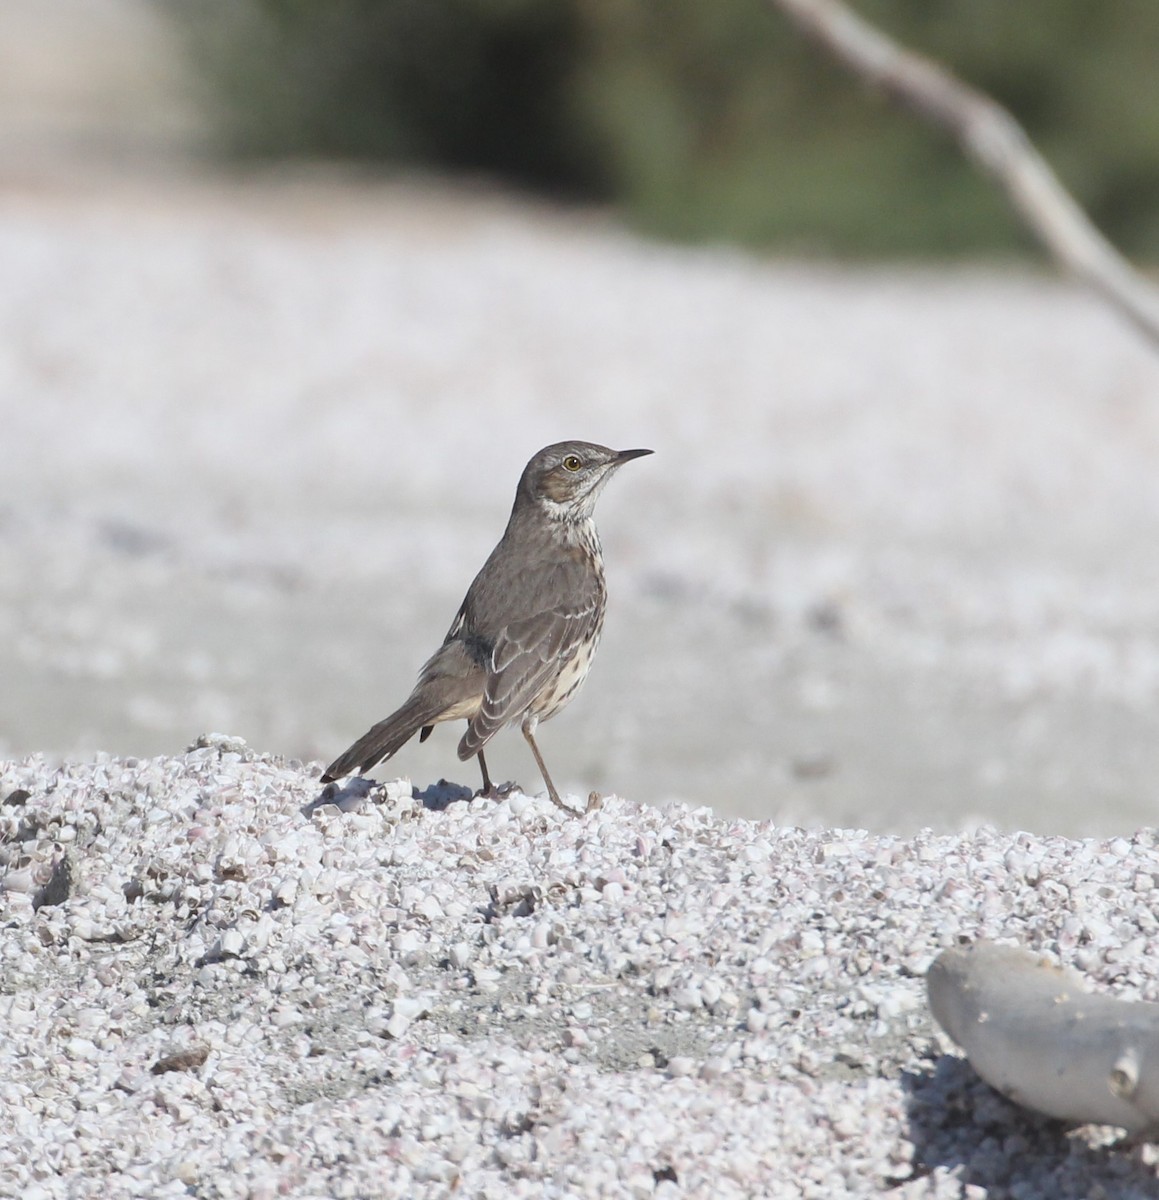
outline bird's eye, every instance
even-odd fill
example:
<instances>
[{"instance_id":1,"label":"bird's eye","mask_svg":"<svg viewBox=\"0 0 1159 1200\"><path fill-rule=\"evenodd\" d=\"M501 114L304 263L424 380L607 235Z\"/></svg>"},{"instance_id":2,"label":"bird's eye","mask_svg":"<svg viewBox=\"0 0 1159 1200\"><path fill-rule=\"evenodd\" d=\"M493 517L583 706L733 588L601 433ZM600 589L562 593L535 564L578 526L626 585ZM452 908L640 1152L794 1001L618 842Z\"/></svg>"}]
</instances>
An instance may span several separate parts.
<instances>
[{"instance_id":1,"label":"bird's eye","mask_svg":"<svg viewBox=\"0 0 1159 1200\"><path fill-rule=\"evenodd\" d=\"M579 470L583 464L581 459L576 455L570 454L563 459L562 464L567 471L574 472Z\"/></svg>"}]
</instances>

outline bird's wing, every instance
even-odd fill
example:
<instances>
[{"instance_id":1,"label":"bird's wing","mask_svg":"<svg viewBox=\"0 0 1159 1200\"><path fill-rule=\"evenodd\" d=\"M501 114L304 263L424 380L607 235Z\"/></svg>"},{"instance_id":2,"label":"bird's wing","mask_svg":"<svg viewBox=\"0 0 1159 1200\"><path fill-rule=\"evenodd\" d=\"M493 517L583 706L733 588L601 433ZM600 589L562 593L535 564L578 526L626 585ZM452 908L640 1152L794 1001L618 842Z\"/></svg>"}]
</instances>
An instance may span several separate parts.
<instances>
[{"instance_id":1,"label":"bird's wing","mask_svg":"<svg viewBox=\"0 0 1159 1200\"><path fill-rule=\"evenodd\" d=\"M603 610L603 593L596 580L592 580L569 593L565 601L531 615L509 622L495 640L482 705L471 721L459 747L460 758L465 759L478 752L493 735L508 722L519 717L548 684L559 667L570 660L587 639L598 632Z\"/></svg>"}]
</instances>

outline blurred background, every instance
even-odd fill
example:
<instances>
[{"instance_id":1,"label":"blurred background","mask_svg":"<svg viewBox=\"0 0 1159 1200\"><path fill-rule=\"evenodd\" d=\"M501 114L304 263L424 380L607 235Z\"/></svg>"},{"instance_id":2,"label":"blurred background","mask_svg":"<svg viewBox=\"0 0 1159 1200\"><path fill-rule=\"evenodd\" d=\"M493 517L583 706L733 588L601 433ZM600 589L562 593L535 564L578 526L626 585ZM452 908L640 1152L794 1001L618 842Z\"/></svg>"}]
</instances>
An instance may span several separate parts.
<instances>
[{"instance_id":1,"label":"blurred background","mask_svg":"<svg viewBox=\"0 0 1159 1200\"><path fill-rule=\"evenodd\" d=\"M946 139L869 92L800 38L767 0L432 0L9 0L0 16L0 112L5 158L195 153L220 165L316 160L475 173L557 199L610 205L639 230L668 239L723 242L800 255L937 257L1026 252L1030 243L1001 198ZM1131 257L1159 257L1159 116L1154 79L1159 12L1149 0L1019 0L865 0L856 10L901 41L938 59L1013 111L1094 221Z\"/></svg>"},{"instance_id":2,"label":"blurred background","mask_svg":"<svg viewBox=\"0 0 1159 1200\"><path fill-rule=\"evenodd\" d=\"M502 528L520 468L542 443L575 436L658 451L620 476L600 505L613 597L603 650L584 693L540 740L558 782L660 802L681 798L739 815L897 831L988 821L1050 833L1113 833L1155 823L1159 773L1159 358L1095 301L1053 273L995 191L942 135L869 93L803 41L769 4L745 0L4 0L0 29L0 756L176 753L210 727L246 737L257 750L328 760L402 699ZM1159 260L1159 8L1143 0L865 0L856 10L1008 105L1097 224L1138 262ZM476 782L446 730L401 754L385 773ZM537 781L521 737L498 744L493 772Z\"/></svg>"},{"instance_id":3,"label":"blurred background","mask_svg":"<svg viewBox=\"0 0 1159 1200\"><path fill-rule=\"evenodd\" d=\"M482 171L547 194L611 203L639 229L668 238L723 241L796 253L953 256L1024 250L1026 237L993 187L966 164L955 146L866 90L802 41L766 0L424 0L220 0L191 4L178 1L171 7L221 147L240 158L327 157ZM1148 0L1019 0L871 0L857 10L901 41L934 56L1012 110L1096 222L1131 256L1159 256L1159 110L1154 92L1159 12Z\"/></svg>"}]
</instances>

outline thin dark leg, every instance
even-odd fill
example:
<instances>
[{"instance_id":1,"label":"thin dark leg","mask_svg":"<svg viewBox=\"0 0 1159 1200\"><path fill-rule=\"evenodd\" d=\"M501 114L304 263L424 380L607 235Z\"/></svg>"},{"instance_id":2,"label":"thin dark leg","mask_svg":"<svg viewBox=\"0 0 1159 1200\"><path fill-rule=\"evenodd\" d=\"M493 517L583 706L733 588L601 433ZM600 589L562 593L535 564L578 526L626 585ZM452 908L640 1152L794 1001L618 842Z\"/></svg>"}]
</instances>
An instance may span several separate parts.
<instances>
[{"instance_id":1,"label":"thin dark leg","mask_svg":"<svg viewBox=\"0 0 1159 1200\"><path fill-rule=\"evenodd\" d=\"M490 778L482 750L480 750L477 755L482 774L482 787L481 794L485 796L490 796L494 795L494 786Z\"/></svg>"},{"instance_id":2,"label":"thin dark leg","mask_svg":"<svg viewBox=\"0 0 1159 1200\"><path fill-rule=\"evenodd\" d=\"M547 788L550 798L556 806L567 812L572 813L571 809L563 803L551 779L541 754L534 739L533 732L534 725L525 721L521 727L525 737L529 744Z\"/></svg>"},{"instance_id":3,"label":"thin dark leg","mask_svg":"<svg viewBox=\"0 0 1159 1200\"><path fill-rule=\"evenodd\" d=\"M479 751L477 756L482 774L482 787L475 795L497 800L502 799L506 797L517 788L517 784L509 783L495 785L490 777L483 753Z\"/></svg>"}]
</instances>

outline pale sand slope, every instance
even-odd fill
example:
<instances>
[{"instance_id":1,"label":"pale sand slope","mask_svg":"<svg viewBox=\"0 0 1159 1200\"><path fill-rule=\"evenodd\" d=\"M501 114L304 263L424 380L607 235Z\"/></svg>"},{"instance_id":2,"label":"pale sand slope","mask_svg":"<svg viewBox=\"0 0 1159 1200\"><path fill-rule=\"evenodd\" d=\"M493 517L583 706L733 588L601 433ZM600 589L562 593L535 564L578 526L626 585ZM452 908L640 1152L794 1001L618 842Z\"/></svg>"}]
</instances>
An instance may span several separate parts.
<instances>
[{"instance_id":1,"label":"pale sand slope","mask_svg":"<svg viewBox=\"0 0 1159 1200\"><path fill-rule=\"evenodd\" d=\"M1159 657L1159 360L1083 292L1021 271L840 269L649 244L597 219L438 186L346 184L320 177L311 182L31 184L10 179L0 191L0 753L176 752L202 730L226 727L265 751L328 760L402 699L504 524L520 468L538 446L571 435L658 452L620 473L599 505L612 592L605 642L583 695L542 731L541 746L561 785L657 802L676 796L730 813L904 832L980 819L1043 832L1124 834L1155 821L1159 752L1155 718ZM476 783L474 766L455 759L456 728L400 753L388 774ZM540 785L521 737L503 733L490 758L496 774Z\"/></svg>"},{"instance_id":2,"label":"pale sand slope","mask_svg":"<svg viewBox=\"0 0 1159 1200\"><path fill-rule=\"evenodd\" d=\"M37 759L0 768L0 1194L27 1200L196 1196L208 1200L274 1200L276 1196L504 1200L770 1200L892 1197L896 1200L1144 1200L1159 1193L1155 1145L1124 1145L1105 1127L1065 1131L1002 1100L936 1038L921 977L937 952L966 938L1012 939L1076 967L1098 988L1133 1000L1159 991L1159 847L1153 834L1086 843L993 833L902 838L845 831L818 833L611 798L583 816L564 816L544 799L457 800L449 790L413 799L408 784L326 805L314 772L222 740L176 758L72 761L56 772Z\"/></svg>"}]
</instances>

